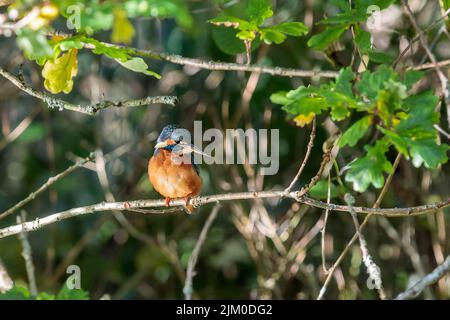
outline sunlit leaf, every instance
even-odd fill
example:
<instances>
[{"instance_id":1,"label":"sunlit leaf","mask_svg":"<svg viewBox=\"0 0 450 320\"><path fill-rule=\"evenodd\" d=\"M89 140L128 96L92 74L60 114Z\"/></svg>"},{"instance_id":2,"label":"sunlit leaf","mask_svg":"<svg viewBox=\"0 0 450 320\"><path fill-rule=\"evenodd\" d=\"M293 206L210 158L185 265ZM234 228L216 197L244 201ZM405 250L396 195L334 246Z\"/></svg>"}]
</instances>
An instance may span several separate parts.
<instances>
[{"instance_id":1,"label":"sunlit leaf","mask_svg":"<svg viewBox=\"0 0 450 320\"><path fill-rule=\"evenodd\" d=\"M111 39L113 42L118 43L130 44L134 36L135 32L134 28L130 21L128 20L126 11L120 8L114 9L114 21Z\"/></svg>"},{"instance_id":2,"label":"sunlit leaf","mask_svg":"<svg viewBox=\"0 0 450 320\"><path fill-rule=\"evenodd\" d=\"M36 61L38 64L42 65L49 58L53 57L53 50L49 43L43 30L39 31L34 31L28 28L22 28L17 30L17 44L24 53L27 59Z\"/></svg>"},{"instance_id":3,"label":"sunlit leaf","mask_svg":"<svg viewBox=\"0 0 450 320\"><path fill-rule=\"evenodd\" d=\"M261 24L268 18L272 16L273 14L271 2L270 0L248 0L247 9L247 14L251 22L252 22L259 26Z\"/></svg>"},{"instance_id":4,"label":"sunlit leaf","mask_svg":"<svg viewBox=\"0 0 450 320\"><path fill-rule=\"evenodd\" d=\"M315 116L316 115L312 112L311 112L307 115L305 115L301 114L294 118L294 121L298 126L303 127L308 124L310 124L313 120Z\"/></svg>"},{"instance_id":5,"label":"sunlit leaf","mask_svg":"<svg viewBox=\"0 0 450 320\"><path fill-rule=\"evenodd\" d=\"M72 90L73 86L73 77L77 74L78 70L77 49L72 49L62 54L59 58L47 61L42 71L42 75L45 79L44 84L47 90L53 93L57 93L61 92L68 93Z\"/></svg>"},{"instance_id":6,"label":"sunlit leaf","mask_svg":"<svg viewBox=\"0 0 450 320\"><path fill-rule=\"evenodd\" d=\"M148 69L148 66L142 58L136 57L123 62L121 60L117 59L115 60L118 62L123 66L128 69L137 72L156 77L158 79L162 77L157 73Z\"/></svg>"}]
</instances>

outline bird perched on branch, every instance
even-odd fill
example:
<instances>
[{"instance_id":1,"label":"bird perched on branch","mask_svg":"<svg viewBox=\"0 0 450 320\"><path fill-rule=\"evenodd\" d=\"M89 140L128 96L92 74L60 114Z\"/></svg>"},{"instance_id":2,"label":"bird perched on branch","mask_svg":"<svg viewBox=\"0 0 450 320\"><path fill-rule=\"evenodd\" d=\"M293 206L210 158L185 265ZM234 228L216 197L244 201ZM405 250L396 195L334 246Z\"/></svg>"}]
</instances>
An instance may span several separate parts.
<instances>
[{"instance_id":1,"label":"bird perched on branch","mask_svg":"<svg viewBox=\"0 0 450 320\"><path fill-rule=\"evenodd\" d=\"M186 203L185 207L188 213L192 213L194 207L188 204L190 198L198 195L201 191L202 183L197 166L194 162L193 153L204 154L191 144L183 140L188 131L173 125L165 126L157 139L157 143L154 148L154 154L150 159L148 165L148 175L151 183L156 191L165 197L165 202L168 207L172 198L181 198L185 199Z\"/></svg>"}]
</instances>

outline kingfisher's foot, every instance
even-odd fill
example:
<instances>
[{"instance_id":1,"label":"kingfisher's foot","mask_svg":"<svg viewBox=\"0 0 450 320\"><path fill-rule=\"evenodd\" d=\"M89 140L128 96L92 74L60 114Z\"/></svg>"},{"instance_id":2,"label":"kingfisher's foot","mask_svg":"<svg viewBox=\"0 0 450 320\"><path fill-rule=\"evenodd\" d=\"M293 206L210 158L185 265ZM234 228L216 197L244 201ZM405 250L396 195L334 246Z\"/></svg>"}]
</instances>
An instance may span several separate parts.
<instances>
[{"instance_id":1,"label":"kingfisher's foot","mask_svg":"<svg viewBox=\"0 0 450 320\"><path fill-rule=\"evenodd\" d=\"M184 207L186 212L189 214L193 213L193 212L195 208L193 205L189 204L190 200L190 197L186 197L184 198L185 202L185 206Z\"/></svg>"},{"instance_id":2,"label":"kingfisher's foot","mask_svg":"<svg viewBox=\"0 0 450 320\"><path fill-rule=\"evenodd\" d=\"M165 199L165 203L168 208L170 205L171 198L170 197L166 197Z\"/></svg>"}]
</instances>

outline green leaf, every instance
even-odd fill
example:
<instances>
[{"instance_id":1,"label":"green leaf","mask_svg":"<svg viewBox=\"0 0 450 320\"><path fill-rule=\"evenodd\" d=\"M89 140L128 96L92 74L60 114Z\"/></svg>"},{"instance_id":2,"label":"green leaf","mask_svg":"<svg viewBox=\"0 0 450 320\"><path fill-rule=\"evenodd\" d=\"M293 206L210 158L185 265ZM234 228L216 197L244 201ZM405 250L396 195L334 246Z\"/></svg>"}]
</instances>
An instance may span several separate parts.
<instances>
[{"instance_id":1,"label":"green leaf","mask_svg":"<svg viewBox=\"0 0 450 320\"><path fill-rule=\"evenodd\" d=\"M425 72L421 71L414 70L410 70L404 73L402 81L403 83L407 88L408 90L425 75Z\"/></svg>"},{"instance_id":2,"label":"green leaf","mask_svg":"<svg viewBox=\"0 0 450 320\"><path fill-rule=\"evenodd\" d=\"M377 97L380 90L384 89L385 84L390 78L395 80L397 76L393 70L387 66L381 65L377 71L373 72L367 71L363 72L360 82L356 85L359 92L365 95L370 99L373 100Z\"/></svg>"},{"instance_id":3,"label":"green leaf","mask_svg":"<svg viewBox=\"0 0 450 320\"><path fill-rule=\"evenodd\" d=\"M89 296L87 292L81 289L69 289L69 288L65 282L63 286L57 295L56 298L58 300L89 300Z\"/></svg>"},{"instance_id":4,"label":"green leaf","mask_svg":"<svg viewBox=\"0 0 450 320\"><path fill-rule=\"evenodd\" d=\"M364 54L369 52L372 46L371 43L371 37L370 33L364 30L360 27L359 26L355 28L356 33L355 37L355 41L360 51L360 52L364 53ZM370 56L369 54L369 58L370 60Z\"/></svg>"},{"instance_id":5,"label":"green leaf","mask_svg":"<svg viewBox=\"0 0 450 320\"><path fill-rule=\"evenodd\" d=\"M338 40L342 33L347 30L347 26L338 26L334 27L331 27L326 29L322 32L318 34L317 34L310 38L307 44L311 47L317 50L322 50L326 48L331 44L337 40Z\"/></svg>"},{"instance_id":6,"label":"green leaf","mask_svg":"<svg viewBox=\"0 0 450 320\"><path fill-rule=\"evenodd\" d=\"M381 127L382 126L378 126L378 127L386 136L388 140L389 141L394 145L398 152L402 153L408 160L409 158L408 145L406 140L395 132L392 131Z\"/></svg>"},{"instance_id":7,"label":"green leaf","mask_svg":"<svg viewBox=\"0 0 450 320\"><path fill-rule=\"evenodd\" d=\"M308 28L303 23L299 22L285 22L271 27L272 30L275 30L290 36L296 36L296 37L304 35L308 33Z\"/></svg>"},{"instance_id":8,"label":"green leaf","mask_svg":"<svg viewBox=\"0 0 450 320\"><path fill-rule=\"evenodd\" d=\"M291 99L287 98L287 92L285 91L280 91L271 95L270 98L271 102L275 104L280 104L282 105L287 104L291 102Z\"/></svg>"},{"instance_id":9,"label":"green leaf","mask_svg":"<svg viewBox=\"0 0 450 320\"><path fill-rule=\"evenodd\" d=\"M45 292L41 292L36 296L36 300L55 300L55 295L49 294Z\"/></svg>"},{"instance_id":10,"label":"green leaf","mask_svg":"<svg viewBox=\"0 0 450 320\"><path fill-rule=\"evenodd\" d=\"M244 30L257 30L257 26L248 22L248 21L236 17L230 16L220 16L222 17L218 17L208 20L207 22L212 24L216 26L230 27L235 29Z\"/></svg>"},{"instance_id":11,"label":"green leaf","mask_svg":"<svg viewBox=\"0 0 450 320\"><path fill-rule=\"evenodd\" d=\"M322 113L322 111L327 109L327 105L326 100L322 97L304 97L303 99L295 100L288 104L283 106L283 110L284 110L294 115L309 115L311 112L317 115Z\"/></svg>"},{"instance_id":12,"label":"green leaf","mask_svg":"<svg viewBox=\"0 0 450 320\"><path fill-rule=\"evenodd\" d=\"M371 50L369 52L369 60L376 63L389 65L392 64L393 61L395 57L387 53L383 52L379 52Z\"/></svg>"},{"instance_id":13,"label":"green leaf","mask_svg":"<svg viewBox=\"0 0 450 320\"><path fill-rule=\"evenodd\" d=\"M271 1L269 0L248 0L247 10L247 14L249 18L249 20L258 26L262 24L265 20L273 15L272 7L271 5Z\"/></svg>"},{"instance_id":14,"label":"green leaf","mask_svg":"<svg viewBox=\"0 0 450 320\"><path fill-rule=\"evenodd\" d=\"M369 128L372 122L372 116L366 116L356 122L346 130L339 140L339 147L344 147L345 145L349 145L351 147L355 146L361 138L365 135Z\"/></svg>"},{"instance_id":15,"label":"green leaf","mask_svg":"<svg viewBox=\"0 0 450 320\"><path fill-rule=\"evenodd\" d=\"M320 180L322 181L319 181L310 189L308 193L314 198L319 199L327 199L328 191L328 182L326 181ZM339 194L338 188L335 184L331 183L330 188L330 197L332 198L336 198Z\"/></svg>"},{"instance_id":16,"label":"green leaf","mask_svg":"<svg viewBox=\"0 0 450 320\"><path fill-rule=\"evenodd\" d=\"M75 36L67 39L63 39L55 44L55 48L58 48L64 51L67 51L71 49L82 49L84 46L84 44L81 37Z\"/></svg>"},{"instance_id":17,"label":"green leaf","mask_svg":"<svg viewBox=\"0 0 450 320\"><path fill-rule=\"evenodd\" d=\"M426 168L437 168L441 164L447 163L448 159L447 153L449 149L450 151L450 146L444 144L438 145L434 139L429 139L417 141L413 140L409 140L410 152L412 158L412 162L415 167L420 167L423 163Z\"/></svg>"},{"instance_id":18,"label":"green leaf","mask_svg":"<svg viewBox=\"0 0 450 320\"><path fill-rule=\"evenodd\" d=\"M241 40L247 40L252 41L254 40L256 35L255 32L249 31L244 31L246 30L242 31L241 31L236 34L236 37Z\"/></svg>"},{"instance_id":19,"label":"green leaf","mask_svg":"<svg viewBox=\"0 0 450 320\"><path fill-rule=\"evenodd\" d=\"M93 50L94 54L104 55L110 58L116 60L120 64L126 68L135 72L139 72L147 75L156 77L158 80L162 77L157 73L148 69L148 65L142 58L136 57L131 57L129 54L130 50L125 47L120 47L107 44L103 43L92 38L84 37L83 41L91 44L95 46Z\"/></svg>"},{"instance_id":20,"label":"green leaf","mask_svg":"<svg viewBox=\"0 0 450 320\"><path fill-rule=\"evenodd\" d=\"M353 79L354 81L355 75L351 69L351 67L347 67L345 68L340 70L339 74L336 79L336 91L337 91L346 95L350 97L353 97L352 84Z\"/></svg>"},{"instance_id":21,"label":"green leaf","mask_svg":"<svg viewBox=\"0 0 450 320\"><path fill-rule=\"evenodd\" d=\"M135 57L123 62L117 58L116 61L126 68L135 72L139 72L147 75L157 77L155 78L159 79L162 77L157 73L153 71L149 70L148 71L148 66L143 59L138 57Z\"/></svg>"},{"instance_id":22,"label":"green leaf","mask_svg":"<svg viewBox=\"0 0 450 320\"><path fill-rule=\"evenodd\" d=\"M228 28L214 27L212 30L212 36L214 42L220 50L226 53L231 55L235 55L239 53L245 52L246 50L244 43L236 37L237 31L233 29ZM255 48L255 43L260 40L258 37L252 44L252 49Z\"/></svg>"},{"instance_id":23,"label":"green leaf","mask_svg":"<svg viewBox=\"0 0 450 320\"><path fill-rule=\"evenodd\" d=\"M33 299L30 294L27 288L22 287L18 286L14 286L13 288L3 293L0 293L0 300L31 300Z\"/></svg>"},{"instance_id":24,"label":"green leaf","mask_svg":"<svg viewBox=\"0 0 450 320\"><path fill-rule=\"evenodd\" d=\"M83 37L83 42L88 43L94 46L93 53L100 55L104 55L112 59L118 59L122 61L125 61L129 59L128 49L124 47L120 47L104 43L92 38L87 37Z\"/></svg>"},{"instance_id":25,"label":"green leaf","mask_svg":"<svg viewBox=\"0 0 450 320\"><path fill-rule=\"evenodd\" d=\"M439 99L430 91L426 91L412 96L405 99L403 104L405 109L409 111L407 117L401 120L399 124L395 127L395 131L410 138L418 139L428 137L430 132L433 134L436 132L432 125L436 124L439 120L439 114L434 111Z\"/></svg>"},{"instance_id":26,"label":"green leaf","mask_svg":"<svg viewBox=\"0 0 450 320\"><path fill-rule=\"evenodd\" d=\"M272 28L262 28L260 31L261 38L265 43L270 44L274 43L277 44L281 44L286 39L286 35L281 32L276 30Z\"/></svg>"},{"instance_id":27,"label":"green leaf","mask_svg":"<svg viewBox=\"0 0 450 320\"><path fill-rule=\"evenodd\" d=\"M365 148L367 152L366 156L353 161L348 165L349 169L345 178L346 181L352 183L353 189L358 192L364 192L371 184L376 188L381 188L384 184L384 173L392 173L393 169L392 165L386 158L385 154L388 150L388 142L385 140L380 140L373 146L366 146Z\"/></svg>"},{"instance_id":28,"label":"green leaf","mask_svg":"<svg viewBox=\"0 0 450 320\"><path fill-rule=\"evenodd\" d=\"M304 24L300 22L286 22L274 26L260 29L261 39L262 40L269 44L273 43L278 44L282 43L286 39L286 35L295 36L300 36L305 34L308 32L308 28Z\"/></svg>"},{"instance_id":29,"label":"green leaf","mask_svg":"<svg viewBox=\"0 0 450 320\"><path fill-rule=\"evenodd\" d=\"M43 30L38 31L34 31L28 28L20 28L16 31L17 33L17 44L19 48L23 51L27 59L35 61L40 65L44 64L46 60L53 57L53 50L49 43Z\"/></svg>"}]
</instances>

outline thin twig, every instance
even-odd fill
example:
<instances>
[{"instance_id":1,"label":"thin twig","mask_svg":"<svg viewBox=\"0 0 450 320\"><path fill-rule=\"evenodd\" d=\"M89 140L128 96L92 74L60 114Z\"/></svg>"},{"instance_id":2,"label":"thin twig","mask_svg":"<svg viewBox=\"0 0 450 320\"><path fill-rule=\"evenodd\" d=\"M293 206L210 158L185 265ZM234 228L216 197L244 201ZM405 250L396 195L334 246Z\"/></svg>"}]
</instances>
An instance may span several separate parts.
<instances>
[{"instance_id":1,"label":"thin twig","mask_svg":"<svg viewBox=\"0 0 450 320\"><path fill-rule=\"evenodd\" d=\"M22 246L22 255L24 259L25 263L26 269L29 285L29 291L32 296L37 296L37 288L35 276L35 270L32 258L32 250L28 239L27 232L23 231L19 233L19 238L21 242ZM25 222L26 218L25 212L23 211L21 216L17 216L17 223Z\"/></svg>"},{"instance_id":2,"label":"thin twig","mask_svg":"<svg viewBox=\"0 0 450 320\"><path fill-rule=\"evenodd\" d=\"M2 139L0 141L0 151L2 150L9 144L16 140L27 129L32 122L33 120L40 111L37 107L15 127L11 132Z\"/></svg>"},{"instance_id":3,"label":"thin twig","mask_svg":"<svg viewBox=\"0 0 450 320\"><path fill-rule=\"evenodd\" d=\"M429 59L433 65L441 85L442 94L443 94L446 105L446 109L448 118L447 119L450 127L450 92L448 86L448 81L447 77L446 77L438 64L438 62L428 46L427 41L422 31L419 27L415 19L412 11L409 5L407 0L401 0L402 4L405 9L407 15L416 32L419 36L419 40Z\"/></svg>"},{"instance_id":4,"label":"thin twig","mask_svg":"<svg viewBox=\"0 0 450 320\"><path fill-rule=\"evenodd\" d=\"M376 264L371 256L367 247L367 243L360 229L360 225L357 216L352 207L355 201L354 197L347 193L344 197L346 202L350 208L350 212L356 231L359 240L362 257L363 263L365 264L368 275L374 286L377 290L381 299L384 300L386 299L386 295L383 288L382 284L380 268Z\"/></svg>"},{"instance_id":5,"label":"thin twig","mask_svg":"<svg viewBox=\"0 0 450 320\"><path fill-rule=\"evenodd\" d=\"M12 207L0 214L0 220L8 216L22 207L34 199L40 194L48 189L52 185L73 172L78 168L83 166L86 162L92 161L93 157L93 153L91 155L83 159L78 161L74 164L55 176L51 177L42 185L36 190L31 193L25 198Z\"/></svg>"},{"instance_id":6,"label":"thin twig","mask_svg":"<svg viewBox=\"0 0 450 320\"><path fill-rule=\"evenodd\" d=\"M83 207L79 207L56 213L24 223L7 227L0 230L0 238L17 234L23 231L28 232L37 230L43 227L63 220L96 212L101 212L119 210L127 210L137 208L166 207L165 200L161 199L159 200L139 200L120 202L103 202ZM402 217L415 216L434 212L437 210L450 207L450 198L445 201L438 203L405 208L382 208L382 209L362 207L352 207L356 213L375 215L380 215L388 217ZM198 207L210 203L214 203L224 201L249 200L286 197L284 191L263 191L259 192L248 192L220 194L193 198L187 203ZM310 198L306 196L298 197L298 192L291 192L286 196L300 203L313 207L324 209L329 209L334 211L349 212L350 208L344 205L331 204ZM170 201L170 206L183 206L187 204L184 199L174 199Z\"/></svg>"},{"instance_id":7,"label":"thin twig","mask_svg":"<svg viewBox=\"0 0 450 320\"><path fill-rule=\"evenodd\" d=\"M408 44L398 56L394 61L392 65L394 69L400 61L401 59L411 47L413 43L414 43L419 40L419 35L416 35ZM444 20L450 13L450 9L447 9L440 18L434 21L424 29L424 32L427 32L431 30L437 24Z\"/></svg>"},{"instance_id":8,"label":"thin twig","mask_svg":"<svg viewBox=\"0 0 450 320\"><path fill-rule=\"evenodd\" d=\"M45 102L50 109L64 110L64 109L78 112L89 115L94 115L99 111L107 108L114 107L120 108L127 107L135 107L153 104L164 104L172 106L175 106L178 101L177 97L173 96L160 96L148 97L141 99L120 101L116 102L105 100L97 103L86 105L74 104L54 97L44 92L39 91L27 85L11 73L0 67L0 74L21 90L28 94L37 98Z\"/></svg>"},{"instance_id":9,"label":"thin twig","mask_svg":"<svg viewBox=\"0 0 450 320\"><path fill-rule=\"evenodd\" d=\"M195 268L201 248L203 244L206 239L207 234L210 227L216 218L220 208L220 204L219 203L214 206L203 227L200 234L195 246L189 259L186 273L186 277L185 284L183 290L184 295L186 300L191 300L192 296L193 288L192 282L195 275Z\"/></svg>"},{"instance_id":10,"label":"thin twig","mask_svg":"<svg viewBox=\"0 0 450 320\"><path fill-rule=\"evenodd\" d=\"M322 263L322 267L326 275L329 273L329 269L326 266L325 247L325 243L326 227L330 210L328 208L326 209L325 210L324 217L323 226L321 230L321 251ZM327 204L330 204L331 198L331 175L328 175L328 181L327 200Z\"/></svg>"},{"instance_id":11,"label":"thin twig","mask_svg":"<svg viewBox=\"0 0 450 320\"><path fill-rule=\"evenodd\" d=\"M350 248L358 238L357 232L355 233L340 254L333 265L330 269L326 279L321 289L317 298L319 300L323 299L329 284L335 271L340 264L343 260ZM396 158L393 165L393 169L386 181L379 195L372 208L373 209L377 209L381 203L392 181L395 171L399 164L402 157L400 153L399 153ZM368 222L373 213L369 213L362 222L360 226L360 230L362 230ZM355 207L353 207L356 213Z\"/></svg>"},{"instance_id":12,"label":"thin twig","mask_svg":"<svg viewBox=\"0 0 450 320\"><path fill-rule=\"evenodd\" d=\"M112 47L125 49L131 55L166 61L175 64L192 66L202 69L228 71L237 71L263 73L269 74L274 76L295 77L311 77L336 78L339 73L335 71L325 71L305 70L290 68L264 66L252 64L243 64L201 60L203 59L190 58L168 53L161 53L147 49L141 49L129 47L103 42L100 42L104 45ZM85 44L83 48L90 49L95 49L95 46L91 44Z\"/></svg>"},{"instance_id":13,"label":"thin twig","mask_svg":"<svg viewBox=\"0 0 450 320\"><path fill-rule=\"evenodd\" d=\"M444 67L450 65L450 59L446 60L439 61L435 64L433 63L426 63L414 66L410 66L405 69L407 70L422 70L431 69L436 67L436 65L439 67Z\"/></svg>"},{"instance_id":14,"label":"thin twig","mask_svg":"<svg viewBox=\"0 0 450 320\"><path fill-rule=\"evenodd\" d=\"M411 299L418 296L426 287L435 283L449 272L450 272L450 256L448 256L444 262L436 268L430 273L414 284L414 285L398 295L395 299L398 300L402 300Z\"/></svg>"},{"instance_id":15,"label":"thin twig","mask_svg":"<svg viewBox=\"0 0 450 320\"><path fill-rule=\"evenodd\" d=\"M302 163L296 175L290 184L285 190L286 193L289 193L292 189L293 187L300 177L303 171L310 156L312 148L313 148L316 131L316 119L314 118L313 120L312 127L306 153Z\"/></svg>"}]
</instances>

